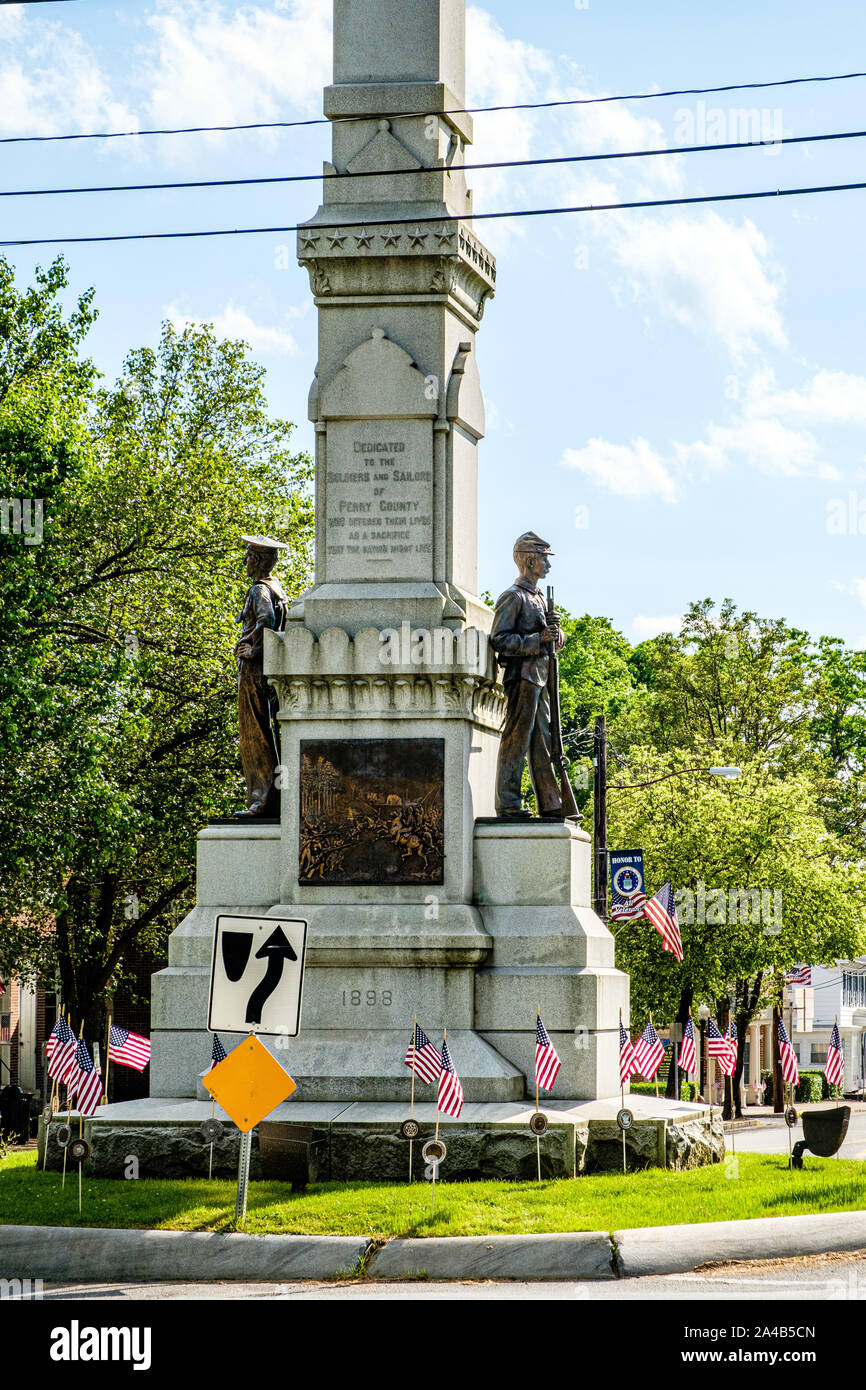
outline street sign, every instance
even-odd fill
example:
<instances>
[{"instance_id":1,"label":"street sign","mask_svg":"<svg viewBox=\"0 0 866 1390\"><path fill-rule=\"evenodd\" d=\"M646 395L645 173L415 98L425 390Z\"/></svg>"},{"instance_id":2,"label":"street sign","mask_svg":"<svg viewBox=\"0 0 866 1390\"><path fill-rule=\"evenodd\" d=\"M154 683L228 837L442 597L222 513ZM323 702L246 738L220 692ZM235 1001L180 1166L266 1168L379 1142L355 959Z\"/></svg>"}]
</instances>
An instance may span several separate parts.
<instances>
[{"instance_id":1,"label":"street sign","mask_svg":"<svg viewBox=\"0 0 866 1390\"><path fill-rule=\"evenodd\" d=\"M243 1134L249 1132L277 1106L297 1090L296 1083L256 1037L251 1034L221 1062L202 1078L202 1083Z\"/></svg>"},{"instance_id":2,"label":"street sign","mask_svg":"<svg viewBox=\"0 0 866 1390\"><path fill-rule=\"evenodd\" d=\"M307 923L303 920L266 917L218 915L214 937L208 1019L208 1027L211 1032L281 1034L295 1037L299 1032Z\"/></svg>"}]
</instances>

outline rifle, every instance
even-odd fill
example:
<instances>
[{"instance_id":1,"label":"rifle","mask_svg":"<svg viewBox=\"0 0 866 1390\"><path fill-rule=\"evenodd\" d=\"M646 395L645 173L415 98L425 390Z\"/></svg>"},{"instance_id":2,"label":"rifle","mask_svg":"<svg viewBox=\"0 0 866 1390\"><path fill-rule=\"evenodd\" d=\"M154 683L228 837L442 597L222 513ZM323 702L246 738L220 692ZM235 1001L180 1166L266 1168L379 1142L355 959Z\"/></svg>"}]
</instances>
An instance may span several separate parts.
<instances>
[{"instance_id":1,"label":"rifle","mask_svg":"<svg viewBox=\"0 0 866 1390\"><path fill-rule=\"evenodd\" d=\"M563 811L563 818L581 819L569 778L564 753L561 724L558 657L555 644L552 640L548 645L549 650L548 689L550 705L551 733L551 760L560 782ZM548 627L555 612L552 586L547 586L547 611Z\"/></svg>"}]
</instances>

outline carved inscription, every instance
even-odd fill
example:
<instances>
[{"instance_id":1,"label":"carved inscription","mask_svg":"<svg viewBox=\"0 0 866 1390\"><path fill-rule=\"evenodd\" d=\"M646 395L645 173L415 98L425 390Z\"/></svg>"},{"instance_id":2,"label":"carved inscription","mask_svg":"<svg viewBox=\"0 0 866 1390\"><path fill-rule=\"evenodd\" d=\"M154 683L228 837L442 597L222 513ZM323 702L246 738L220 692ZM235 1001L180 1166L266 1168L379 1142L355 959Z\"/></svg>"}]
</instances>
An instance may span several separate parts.
<instances>
[{"instance_id":1,"label":"carved inscription","mask_svg":"<svg viewBox=\"0 0 866 1390\"><path fill-rule=\"evenodd\" d=\"M429 422L418 420L380 420L376 421L331 421L328 428L325 526L328 579L428 579L432 577L433 499L432 430Z\"/></svg>"}]
</instances>

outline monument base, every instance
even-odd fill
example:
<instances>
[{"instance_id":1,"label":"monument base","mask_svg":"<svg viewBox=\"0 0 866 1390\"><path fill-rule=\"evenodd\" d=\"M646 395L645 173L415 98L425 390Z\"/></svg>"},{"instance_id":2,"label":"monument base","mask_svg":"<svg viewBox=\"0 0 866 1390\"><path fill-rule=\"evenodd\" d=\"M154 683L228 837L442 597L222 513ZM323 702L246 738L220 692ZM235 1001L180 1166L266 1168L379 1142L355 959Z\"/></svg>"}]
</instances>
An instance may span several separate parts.
<instances>
[{"instance_id":1,"label":"monument base","mask_svg":"<svg viewBox=\"0 0 866 1390\"><path fill-rule=\"evenodd\" d=\"M120 1178L135 1156L140 1177L187 1177L208 1175L209 1148L198 1128L212 1113L211 1102L151 1099L104 1106L83 1125L92 1150L85 1169L94 1176ZM398 1131L409 1114L408 1104L380 1102L287 1102L276 1108L267 1123L310 1127L314 1146L310 1175L312 1181L408 1180L410 1146ZM440 1172L442 1181L495 1180L531 1180L537 1176L538 1148L528 1125L535 1106L523 1103L466 1103L459 1119L439 1116L439 1134L448 1147ZM722 1161L725 1151L721 1111L700 1105L638 1095L625 1097L635 1123L625 1134L628 1171L657 1167L684 1170ZM550 1127L539 1143L543 1178L566 1178L606 1171L622 1171L622 1134L616 1123L620 1097L594 1101L551 1100L542 1106ZM218 1177L236 1176L239 1133L217 1105L214 1115L225 1124L224 1135L214 1147L213 1172ZM436 1106L426 1101L413 1107L421 1132L412 1149L413 1179L424 1179L423 1144L435 1134ZM62 1152L55 1139L63 1114L51 1122L47 1167L62 1168ZM262 1176L257 1134L254 1130L251 1173L254 1179ZM46 1140L44 1122L40 1122L39 1146L40 1166Z\"/></svg>"}]
</instances>

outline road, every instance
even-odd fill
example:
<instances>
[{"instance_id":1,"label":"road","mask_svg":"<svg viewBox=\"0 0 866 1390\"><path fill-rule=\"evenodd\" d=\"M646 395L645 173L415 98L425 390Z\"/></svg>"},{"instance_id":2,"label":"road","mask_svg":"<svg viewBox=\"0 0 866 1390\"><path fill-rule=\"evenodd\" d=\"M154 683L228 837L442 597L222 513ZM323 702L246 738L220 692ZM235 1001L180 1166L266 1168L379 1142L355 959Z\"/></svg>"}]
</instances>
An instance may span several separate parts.
<instances>
[{"instance_id":1,"label":"road","mask_svg":"<svg viewBox=\"0 0 866 1390\"><path fill-rule=\"evenodd\" d=\"M256 1283L112 1283L89 1285L66 1283L45 1286L44 1300L107 1300L134 1301L171 1300L364 1301L439 1301L456 1299L478 1301L619 1301L677 1299L700 1301L780 1300L813 1301L866 1300L866 1251L846 1256L839 1255L721 1267L706 1272L599 1282L559 1281L412 1282Z\"/></svg>"},{"instance_id":2,"label":"road","mask_svg":"<svg viewBox=\"0 0 866 1390\"><path fill-rule=\"evenodd\" d=\"M756 1126L737 1130L735 1137L736 1151L744 1153L788 1153L788 1129L782 1117L763 1112ZM839 1152L839 1157L866 1161L866 1107L853 1109L846 1138ZM802 1124L798 1124L791 1131L793 1143L803 1138ZM729 1126L726 1126L726 1145L730 1149ZM826 1104L814 1107L818 1109L829 1108ZM809 1155L804 1156L807 1163Z\"/></svg>"}]
</instances>

